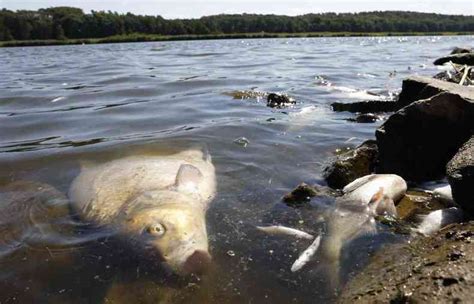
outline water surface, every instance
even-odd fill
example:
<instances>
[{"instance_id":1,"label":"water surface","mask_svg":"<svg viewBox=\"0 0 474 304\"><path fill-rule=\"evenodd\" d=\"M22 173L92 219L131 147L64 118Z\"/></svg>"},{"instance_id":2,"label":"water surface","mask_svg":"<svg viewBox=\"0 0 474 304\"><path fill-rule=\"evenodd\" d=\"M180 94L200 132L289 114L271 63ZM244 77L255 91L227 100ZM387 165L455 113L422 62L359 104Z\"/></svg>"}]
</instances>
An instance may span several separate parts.
<instances>
[{"instance_id":1,"label":"water surface","mask_svg":"<svg viewBox=\"0 0 474 304\"><path fill-rule=\"evenodd\" d=\"M400 89L402 79L411 74L431 75L440 71L430 63L456 46L468 45L472 38L467 37L403 37L228 40L18 48L0 49L0 175L2 214L0 218L0 303L98 303L157 302L172 303L313 303L318 300L330 301L333 297L323 289L324 275L311 267L293 275L288 268L309 242L263 236L252 229L255 224L283 223L312 232L317 232L317 211L313 208L291 209L280 202L282 195L301 182L322 183L322 170L335 149L342 146L354 146L374 136L374 131L379 124L356 124L345 120L351 114L331 112L329 105L333 102L346 102L376 98L388 98ZM78 220L70 209L67 194L70 183L79 172L81 161L101 162L132 154L151 153L168 153L195 146L208 148L217 170L218 195L208 213L209 236L216 268L199 282L173 283L150 270L145 263L127 258L127 253L109 241L110 235ZM297 105L288 109L269 109L261 99L234 100L228 93L238 90L286 93L297 100ZM372 237L356 249L347 249L344 270L346 278L359 269L379 244L392 239L388 232L384 237ZM246 146L237 144L235 140L244 136L249 142Z\"/></svg>"}]
</instances>

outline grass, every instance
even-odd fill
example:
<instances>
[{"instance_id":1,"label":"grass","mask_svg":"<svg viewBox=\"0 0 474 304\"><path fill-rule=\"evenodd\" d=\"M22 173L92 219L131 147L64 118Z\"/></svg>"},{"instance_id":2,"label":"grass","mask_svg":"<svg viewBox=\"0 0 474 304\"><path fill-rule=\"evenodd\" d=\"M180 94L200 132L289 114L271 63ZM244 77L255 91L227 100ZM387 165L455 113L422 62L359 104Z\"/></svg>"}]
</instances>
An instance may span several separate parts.
<instances>
[{"instance_id":1,"label":"grass","mask_svg":"<svg viewBox=\"0 0 474 304\"><path fill-rule=\"evenodd\" d=\"M103 38L72 39L56 40L26 40L0 41L0 47L15 47L38 46L61 45L71 45L94 44L113 43L136 42L165 41L196 40L225 39L245 39L268 38L288 38L321 37L354 37L377 36L423 36L434 35L438 36L455 35L473 35L474 32L323 32L301 33L270 33L263 32L259 33L220 34L198 35L179 35L171 36L144 34L136 33L132 34L112 36Z\"/></svg>"}]
</instances>

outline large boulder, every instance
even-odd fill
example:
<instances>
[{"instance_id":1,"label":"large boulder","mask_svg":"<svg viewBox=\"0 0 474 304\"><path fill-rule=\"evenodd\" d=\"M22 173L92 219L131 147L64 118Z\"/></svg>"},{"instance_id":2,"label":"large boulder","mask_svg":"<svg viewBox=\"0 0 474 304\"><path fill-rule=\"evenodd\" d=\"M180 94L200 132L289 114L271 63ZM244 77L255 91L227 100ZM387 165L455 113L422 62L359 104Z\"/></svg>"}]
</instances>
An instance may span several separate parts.
<instances>
[{"instance_id":1,"label":"large boulder","mask_svg":"<svg viewBox=\"0 0 474 304\"><path fill-rule=\"evenodd\" d=\"M472 99L473 95L473 89L468 87L429 77L421 76L411 76L403 81L402 89L397 102L400 109L420 99L427 99L436 95L442 92L448 92Z\"/></svg>"},{"instance_id":2,"label":"large boulder","mask_svg":"<svg viewBox=\"0 0 474 304\"><path fill-rule=\"evenodd\" d=\"M340 189L342 188L356 179L373 173L377 156L377 146L376 142L372 140L368 140L355 149L340 155L329 166L324 169L324 176L327 183L331 188Z\"/></svg>"},{"instance_id":3,"label":"large boulder","mask_svg":"<svg viewBox=\"0 0 474 304\"><path fill-rule=\"evenodd\" d=\"M468 53L459 53L440 58L434 61L435 66L436 65L443 65L444 63L451 62L456 64L467 65L474 65L474 52L470 52Z\"/></svg>"},{"instance_id":4,"label":"large boulder","mask_svg":"<svg viewBox=\"0 0 474 304\"><path fill-rule=\"evenodd\" d=\"M379 153L377 172L398 174L407 180L416 182L436 179L444 177L446 170L446 165L462 145L474 132L474 89L464 90L465 87L444 82L439 87L429 84L430 89L437 89L441 90L446 87L455 86L450 93L444 92L427 99L417 101L395 113L376 131L376 135Z\"/></svg>"},{"instance_id":5,"label":"large boulder","mask_svg":"<svg viewBox=\"0 0 474 304\"><path fill-rule=\"evenodd\" d=\"M474 142L474 135L463 146L448 164L447 167L447 172L448 180L451 186L453 195L455 202L461 206L467 211L472 214L474 214Z\"/></svg>"},{"instance_id":6,"label":"large boulder","mask_svg":"<svg viewBox=\"0 0 474 304\"><path fill-rule=\"evenodd\" d=\"M445 81L446 76L440 75L435 76L440 79L422 76L412 76L404 80L402 86L402 90L396 101L363 101L351 103L343 103L337 102L330 105L335 112L341 112L345 111L355 113L369 113L394 112L399 110L415 101L432 97L442 92L450 92L456 94L464 95L473 88L467 87Z\"/></svg>"}]
</instances>

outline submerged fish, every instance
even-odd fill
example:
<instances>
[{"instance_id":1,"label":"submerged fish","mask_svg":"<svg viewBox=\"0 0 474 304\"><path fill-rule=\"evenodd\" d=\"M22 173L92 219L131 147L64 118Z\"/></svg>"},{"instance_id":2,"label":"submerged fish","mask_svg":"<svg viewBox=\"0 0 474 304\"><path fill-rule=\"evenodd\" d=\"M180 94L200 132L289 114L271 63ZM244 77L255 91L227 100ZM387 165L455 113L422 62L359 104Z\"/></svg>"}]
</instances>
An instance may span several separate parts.
<instances>
[{"instance_id":1,"label":"submerged fish","mask_svg":"<svg viewBox=\"0 0 474 304\"><path fill-rule=\"evenodd\" d=\"M292 271L297 271L303 268L312 258L318 252L320 253L322 262L327 269L331 286L335 287L338 286L341 250L345 244L356 238L366 234L376 233L376 227L375 216L382 215L388 215L396 217L396 209L393 202L401 199L405 193L407 188L406 182L400 177L396 175L390 175L382 174L380 175L369 175L356 180L343 189L344 195L336 200L335 206L326 216L326 231L324 235L319 236L313 243L298 259L292 266Z\"/></svg>"},{"instance_id":2,"label":"submerged fish","mask_svg":"<svg viewBox=\"0 0 474 304\"><path fill-rule=\"evenodd\" d=\"M259 226L256 227L257 229L266 233L270 235L282 235L293 236L300 239L306 239L311 240L315 237L314 236L310 234L300 230L282 226L279 225L275 226L269 226L265 227Z\"/></svg>"},{"instance_id":3,"label":"submerged fish","mask_svg":"<svg viewBox=\"0 0 474 304\"><path fill-rule=\"evenodd\" d=\"M438 231L444 227L450 224L461 222L464 218L464 214L461 209L454 207L443 209L434 211L425 216L422 221L419 225L414 231L427 236L428 236Z\"/></svg>"},{"instance_id":4,"label":"submerged fish","mask_svg":"<svg viewBox=\"0 0 474 304\"><path fill-rule=\"evenodd\" d=\"M210 264L211 258L209 253L205 217L208 206L215 194L215 170L210 158L197 150L188 150L173 155L155 156L131 156L95 166L85 166L72 184L69 194L75 208L81 218L87 221L116 230L119 235L129 242L131 247L157 258L178 274L201 273Z\"/></svg>"},{"instance_id":5,"label":"submerged fish","mask_svg":"<svg viewBox=\"0 0 474 304\"><path fill-rule=\"evenodd\" d=\"M312 244L305 250L293 264L290 271L294 272L298 271L306 265L312 258L315 254L319 248L321 240L321 235L318 235L314 240Z\"/></svg>"}]
</instances>

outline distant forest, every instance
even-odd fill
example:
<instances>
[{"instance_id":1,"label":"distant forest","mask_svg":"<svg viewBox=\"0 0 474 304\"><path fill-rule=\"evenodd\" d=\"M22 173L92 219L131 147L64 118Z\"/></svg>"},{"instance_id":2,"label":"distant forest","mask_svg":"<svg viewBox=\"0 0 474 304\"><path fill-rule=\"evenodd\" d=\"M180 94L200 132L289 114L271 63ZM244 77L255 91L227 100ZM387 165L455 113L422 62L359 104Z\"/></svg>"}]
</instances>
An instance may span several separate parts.
<instances>
[{"instance_id":1,"label":"distant forest","mask_svg":"<svg viewBox=\"0 0 474 304\"><path fill-rule=\"evenodd\" d=\"M261 32L272 33L339 32L450 32L474 32L474 16L446 15L423 13L394 11L338 14L334 13L310 14L294 17L275 15L259 15L249 14L208 16L197 19L180 19L168 20L158 16L145 16L130 14L120 14L113 12L93 11L86 15L81 9L70 7L54 7L35 11L20 10L16 12L4 9L0 10L0 41L25 40L100 38L118 35L125 35L134 33L164 35L201 35L251 33L257 33Z\"/></svg>"}]
</instances>

